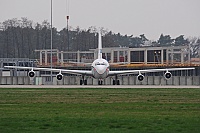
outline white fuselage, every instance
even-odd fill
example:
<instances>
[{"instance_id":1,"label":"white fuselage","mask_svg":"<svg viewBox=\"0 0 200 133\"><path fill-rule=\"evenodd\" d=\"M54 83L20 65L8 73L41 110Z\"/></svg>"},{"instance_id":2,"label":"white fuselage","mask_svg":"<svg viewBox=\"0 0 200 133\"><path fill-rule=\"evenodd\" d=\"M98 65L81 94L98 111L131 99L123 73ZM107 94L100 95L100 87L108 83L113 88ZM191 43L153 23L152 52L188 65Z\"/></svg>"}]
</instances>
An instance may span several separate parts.
<instances>
[{"instance_id":1,"label":"white fuselage","mask_svg":"<svg viewBox=\"0 0 200 133\"><path fill-rule=\"evenodd\" d=\"M108 76L109 72L109 63L104 59L96 59L92 64L91 68L92 66L92 74L95 79L104 79Z\"/></svg>"}]
</instances>

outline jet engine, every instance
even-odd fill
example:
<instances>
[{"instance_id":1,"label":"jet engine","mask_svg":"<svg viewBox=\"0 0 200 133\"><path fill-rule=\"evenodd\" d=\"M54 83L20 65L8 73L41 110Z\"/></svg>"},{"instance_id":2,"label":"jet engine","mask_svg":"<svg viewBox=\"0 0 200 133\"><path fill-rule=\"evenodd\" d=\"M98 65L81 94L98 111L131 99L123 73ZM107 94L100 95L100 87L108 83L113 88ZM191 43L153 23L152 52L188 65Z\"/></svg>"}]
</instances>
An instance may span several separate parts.
<instances>
[{"instance_id":1,"label":"jet engine","mask_svg":"<svg viewBox=\"0 0 200 133\"><path fill-rule=\"evenodd\" d=\"M164 75L165 79L169 79L173 76L172 75L171 73L167 71Z\"/></svg>"},{"instance_id":2,"label":"jet engine","mask_svg":"<svg viewBox=\"0 0 200 133\"><path fill-rule=\"evenodd\" d=\"M144 75L140 74L137 76L137 78L139 81L143 81L144 79Z\"/></svg>"},{"instance_id":3,"label":"jet engine","mask_svg":"<svg viewBox=\"0 0 200 133\"><path fill-rule=\"evenodd\" d=\"M60 73L56 75L57 80L62 80L63 79L63 75Z\"/></svg>"},{"instance_id":4,"label":"jet engine","mask_svg":"<svg viewBox=\"0 0 200 133\"><path fill-rule=\"evenodd\" d=\"M35 76L35 72L32 70L28 72L28 76L30 77L34 77Z\"/></svg>"}]
</instances>

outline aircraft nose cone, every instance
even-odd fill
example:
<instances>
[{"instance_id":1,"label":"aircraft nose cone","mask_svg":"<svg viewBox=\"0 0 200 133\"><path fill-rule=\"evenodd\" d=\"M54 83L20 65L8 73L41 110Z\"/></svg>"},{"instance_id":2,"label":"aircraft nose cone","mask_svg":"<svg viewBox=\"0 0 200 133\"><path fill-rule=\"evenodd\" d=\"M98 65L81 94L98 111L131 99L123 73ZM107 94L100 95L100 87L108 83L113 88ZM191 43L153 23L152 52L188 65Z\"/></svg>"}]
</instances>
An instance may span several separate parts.
<instances>
[{"instance_id":1,"label":"aircraft nose cone","mask_svg":"<svg viewBox=\"0 0 200 133\"><path fill-rule=\"evenodd\" d=\"M99 74L103 74L106 70L106 68L102 66L98 66L97 69L96 69Z\"/></svg>"}]
</instances>

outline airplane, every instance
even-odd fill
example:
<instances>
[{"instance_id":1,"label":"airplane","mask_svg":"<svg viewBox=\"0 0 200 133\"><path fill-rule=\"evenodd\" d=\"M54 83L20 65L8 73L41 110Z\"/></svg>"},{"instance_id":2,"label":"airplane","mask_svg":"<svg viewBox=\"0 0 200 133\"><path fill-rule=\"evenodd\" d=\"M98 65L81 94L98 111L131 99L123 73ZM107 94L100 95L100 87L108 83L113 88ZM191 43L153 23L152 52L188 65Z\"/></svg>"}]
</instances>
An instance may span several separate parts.
<instances>
[{"instance_id":1,"label":"airplane","mask_svg":"<svg viewBox=\"0 0 200 133\"><path fill-rule=\"evenodd\" d=\"M113 85L120 85L120 82L118 78L119 75L136 74L138 74L137 78L139 81L143 81L144 79L144 73L155 72L165 72L164 75L165 79L169 79L173 76L172 75L170 71L183 70L191 70L196 68L173 68L155 69L136 70L130 70L114 71L110 70L110 65L107 60L103 59L102 56L102 37L100 31L98 34L98 57L96 60L95 59L91 65L91 70L71 70L65 69L47 68L30 67L12 66L3 66L6 68L22 69L27 70L31 70L28 72L28 76L30 77L34 77L35 75L35 70L43 71L47 71L58 72L58 73L56 76L57 80L62 80L63 78L63 73L78 75L82 75L82 79L80 79L80 85L87 85L87 78L85 78L85 76L92 77L96 79L98 79L98 85L102 85L103 83L103 79L104 79L110 76L115 76L115 78L113 80Z\"/></svg>"}]
</instances>

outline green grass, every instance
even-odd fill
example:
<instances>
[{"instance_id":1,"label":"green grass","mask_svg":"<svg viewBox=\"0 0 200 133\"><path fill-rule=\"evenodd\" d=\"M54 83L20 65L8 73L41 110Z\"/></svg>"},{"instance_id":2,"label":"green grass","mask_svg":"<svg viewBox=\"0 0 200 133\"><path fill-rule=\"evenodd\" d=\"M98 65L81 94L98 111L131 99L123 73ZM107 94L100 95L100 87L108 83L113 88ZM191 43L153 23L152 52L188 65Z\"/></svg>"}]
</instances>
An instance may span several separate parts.
<instances>
[{"instance_id":1,"label":"green grass","mask_svg":"<svg viewBox=\"0 0 200 133\"><path fill-rule=\"evenodd\" d=\"M124 132L137 133L153 133L157 132L166 133L172 132L189 133L200 133L200 89L156 89L158 88L152 89L149 88L145 89L99 89L100 88L92 89L45 89L11 89L0 89L0 133L19 132L29 132L27 133L36 132L83 132L100 133L111 132L120 133Z\"/></svg>"}]
</instances>

